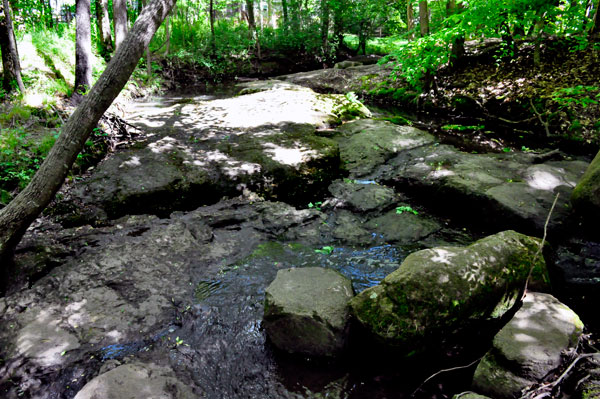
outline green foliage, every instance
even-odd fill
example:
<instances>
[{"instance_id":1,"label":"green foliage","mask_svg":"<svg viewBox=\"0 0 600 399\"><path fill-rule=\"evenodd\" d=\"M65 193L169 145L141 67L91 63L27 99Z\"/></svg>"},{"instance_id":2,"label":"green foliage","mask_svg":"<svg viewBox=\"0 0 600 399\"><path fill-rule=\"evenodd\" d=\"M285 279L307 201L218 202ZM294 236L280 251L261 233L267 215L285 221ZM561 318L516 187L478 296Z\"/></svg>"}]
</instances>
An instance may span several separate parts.
<instances>
[{"instance_id":1,"label":"green foliage","mask_svg":"<svg viewBox=\"0 0 600 399\"><path fill-rule=\"evenodd\" d=\"M328 255L332 253L334 249L334 247L330 246L324 246L320 249L316 249L315 252L323 254Z\"/></svg>"},{"instance_id":2,"label":"green foliage","mask_svg":"<svg viewBox=\"0 0 600 399\"><path fill-rule=\"evenodd\" d=\"M469 125L451 124L447 124L443 126L440 129L445 130L465 131L470 130L481 130L485 128L485 126L483 125Z\"/></svg>"},{"instance_id":3,"label":"green foliage","mask_svg":"<svg viewBox=\"0 0 600 399\"><path fill-rule=\"evenodd\" d=\"M418 215L418 212L411 207L409 206L400 206L396 208L396 214L401 214L405 212L411 213L415 215Z\"/></svg>"}]
</instances>

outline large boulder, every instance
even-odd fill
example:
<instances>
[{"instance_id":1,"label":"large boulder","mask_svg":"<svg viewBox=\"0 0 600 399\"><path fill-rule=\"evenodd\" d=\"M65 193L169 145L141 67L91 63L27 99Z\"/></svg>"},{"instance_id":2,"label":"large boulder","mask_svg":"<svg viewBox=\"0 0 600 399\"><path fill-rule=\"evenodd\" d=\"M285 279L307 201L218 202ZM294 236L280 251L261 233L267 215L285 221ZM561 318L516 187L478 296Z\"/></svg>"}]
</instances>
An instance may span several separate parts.
<instances>
[{"instance_id":1,"label":"large boulder","mask_svg":"<svg viewBox=\"0 0 600 399\"><path fill-rule=\"evenodd\" d=\"M318 356L335 356L346 346L350 316L348 302L353 295L351 281L334 270L316 267L279 270L275 279L266 289L265 296L264 327L273 344L286 352Z\"/></svg>"},{"instance_id":2,"label":"large boulder","mask_svg":"<svg viewBox=\"0 0 600 399\"><path fill-rule=\"evenodd\" d=\"M573 191L571 198L573 206L577 212L585 215L585 219L589 221L600 221L600 151L589 166Z\"/></svg>"},{"instance_id":3,"label":"large boulder","mask_svg":"<svg viewBox=\"0 0 600 399\"><path fill-rule=\"evenodd\" d=\"M337 129L339 134L335 139L339 143L342 162L353 178L371 174L377 166L381 165L402 151L413 149L435 141L433 136L421 130L412 127L395 125L390 122L379 120L364 119L346 123Z\"/></svg>"},{"instance_id":4,"label":"large boulder","mask_svg":"<svg viewBox=\"0 0 600 399\"><path fill-rule=\"evenodd\" d=\"M480 240L466 247L441 247L419 251L409 255L398 269L389 275L378 285L363 291L350 301L352 311L360 323L377 338L386 344L400 347L404 351L424 350L437 337L454 333L470 321L481 321L502 316L519 300L526 279L532 266L534 279L539 280L546 276L545 262L542 256L535 256L541 243L539 239L523 235L513 231L505 231Z\"/></svg>"},{"instance_id":5,"label":"large boulder","mask_svg":"<svg viewBox=\"0 0 600 399\"><path fill-rule=\"evenodd\" d=\"M523 305L506 326L494 337L493 347L480 362L473 377L473 389L496 399L510 399L518 396L522 389L539 382L552 371L562 365L562 354L567 350L576 346L583 330L583 325L576 313L549 294L529 292L523 301Z\"/></svg>"},{"instance_id":6,"label":"large boulder","mask_svg":"<svg viewBox=\"0 0 600 399\"><path fill-rule=\"evenodd\" d=\"M152 364L132 363L117 367L92 379L76 394L75 399L158 399L192 399L197 397L189 387L176 378L172 370Z\"/></svg>"},{"instance_id":7,"label":"large boulder","mask_svg":"<svg viewBox=\"0 0 600 399\"><path fill-rule=\"evenodd\" d=\"M548 161L544 163L536 163L539 158L529 154L512 153L492 154L474 154L462 152L449 145L438 145L434 144L404 151L381 168L381 180L407 192L425 203L435 207L444 206L444 211L460 216L462 220L468 220L483 225L504 228L515 228L531 234L541 235L550 210L556 196L560 194L549 223L550 231L564 229L571 222L572 216L569 200L573 188L587 167L586 163L581 161ZM444 200L438 201L441 196Z\"/></svg>"}]
</instances>

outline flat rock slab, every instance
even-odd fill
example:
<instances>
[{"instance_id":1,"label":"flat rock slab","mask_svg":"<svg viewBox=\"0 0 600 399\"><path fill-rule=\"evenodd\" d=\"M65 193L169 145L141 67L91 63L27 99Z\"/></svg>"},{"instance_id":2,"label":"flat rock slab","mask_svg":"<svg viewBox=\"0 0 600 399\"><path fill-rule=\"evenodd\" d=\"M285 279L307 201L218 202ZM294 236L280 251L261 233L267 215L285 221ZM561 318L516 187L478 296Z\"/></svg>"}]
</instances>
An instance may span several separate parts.
<instances>
[{"instance_id":1,"label":"flat rock slab","mask_svg":"<svg viewBox=\"0 0 600 399\"><path fill-rule=\"evenodd\" d=\"M366 119L346 123L337 129L338 134L334 139L339 143L341 158L345 168L349 171L351 178L357 178L372 174L378 166L382 165L388 160L402 152L435 142L435 138L430 134L418 129L407 126L399 126L387 121Z\"/></svg>"},{"instance_id":2,"label":"flat rock slab","mask_svg":"<svg viewBox=\"0 0 600 399\"><path fill-rule=\"evenodd\" d=\"M278 271L276 278L265 290L265 308L263 324L268 335L275 346L287 352L318 356L334 356L344 349L347 340L349 316L348 302L353 295L351 282L335 270L316 267L286 269Z\"/></svg>"},{"instance_id":3,"label":"flat rock slab","mask_svg":"<svg viewBox=\"0 0 600 399\"><path fill-rule=\"evenodd\" d=\"M570 194L587 167L587 163L580 161L552 161L541 164L534 164L534 158L524 154L476 154L464 153L448 145L429 145L400 153L396 158L380 169L380 179L416 197L434 207L443 206L444 211L481 224L515 228L540 235L556 195L560 194L549 224L551 229L561 229L568 225L572 215L569 200ZM440 196L444 198L443 202L439 201Z\"/></svg>"},{"instance_id":4,"label":"flat rock slab","mask_svg":"<svg viewBox=\"0 0 600 399\"><path fill-rule=\"evenodd\" d=\"M529 292L525 298L522 307L505 327L494 337L493 348L484 357L476 369L473 380L473 389L494 398L505 399L513 398L524 388L541 381L547 374L561 366L563 352L576 346L583 331L583 325L576 313L549 294Z\"/></svg>"},{"instance_id":5,"label":"flat rock slab","mask_svg":"<svg viewBox=\"0 0 600 399\"><path fill-rule=\"evenodd\" d=\"M172 370L152 364L133 363L122 365L96 377L87 383L76 395L74 399L193 399L198 397L193 391L174 376Z\"/></svg>"},{"instance_id":6,"label":"flat rock slab","mask_svg":"<svg viewBox=\"0 0 600 399\"><path fill-rule=\"evenodd\" d=\"M83 223L130 214L151 213L166 217L172 210L191 210L201 205L214 203L223 197L232 197L252 191L263 197L285 201L298 205L307 203L315 196L322 196L330 182L341 175L339 146L334 140L320 135L317 129L329 127L340 122L339 117L347 105L351 104L344 96L318 94L309 89L283 82L255 82L252 87L258 92L236 97L206 101L194 98L176 99L134 104L128 109L127 120L144 131L146 140L125 151L118 152L97 166L87 178L75 185L68 198L57 208L75 214L71 219L81 218Z\"/></svg>"}]
</instances>

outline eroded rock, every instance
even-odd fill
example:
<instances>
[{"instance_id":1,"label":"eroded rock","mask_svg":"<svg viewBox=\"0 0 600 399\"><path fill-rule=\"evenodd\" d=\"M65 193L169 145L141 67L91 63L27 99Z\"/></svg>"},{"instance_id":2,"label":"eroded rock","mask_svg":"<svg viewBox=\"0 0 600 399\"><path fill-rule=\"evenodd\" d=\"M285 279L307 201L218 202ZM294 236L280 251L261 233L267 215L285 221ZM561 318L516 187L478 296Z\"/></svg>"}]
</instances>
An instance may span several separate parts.
<instances>
[{"instance_id":1,"label":"eroded rock","mask_svg":"<svg viewBox=\"0 0 600 399\"><path fill-rule=\"evenodd\" d=\"M402 152L381 169L382 175L381 179L407 192L435 208L443 207L444 211L479 224L489 224L511 228L518 226L520 230L541 235L544 225L556 196L560 194L550 220L549 229L556 231L567 227L572 215L568 200L573 187L586 168L586 163L581 161L550 161L543 164L534 164L532 158L522 154L477 154L463 153L448 145L430 145ZM445 198L442 203L437 200L441 197Z\"/></svg>"},{"instance_id":2,"label":"eroded rock","mask_svg":"<svg viewBox=\"0 0 600 399\"><path fill-rule=\"evenodd\" d=\"M265 311L263 324L268 335L275 346L287 352L318 356L333 356L341 352L346 345L348 330L349 314L348 301L353 295L351 281L334 270L315 267L306 268L285 269L278 271L276 279L268 286L265 292Z\"/></svg>"},{"instance_id":3,"label":"eroded rock","mask_svg":"<svg viewBox=\"0 0 600 399\"><path fill-rule=\"evenodd\" d=\"M192 399L198 397L191 389L175 377L174 373L166 367L161 367L154 364L131 363L120 366L96 377L87 383L76 395L75 399L148 399Z\"/></svg>"},{"instance_id":4,"label":"eroded rock","mask_svg":"<svg viewBox=\"0 0 600 399\"><path fill-rule=\"evenodd\" d=\"M587 223L600 220L598 216L600 213L600 152L589 166L573 191L571 198L573 205L577 212L583 215Z\"/></svg>"},{"instance_id":5,"label":"eroded rock","mask_svg":"<svg viewBox=\"0 0 600 399\"><path fill-rule=\"evenodd\" d=\"M485 238L465 247L442 247L420 251L410 254L396 271L387 276L380 284L364 291L350 301L353 313L361 324L377 338L387 344L397 346L407 351L421 350L442 334L451 334L467 323L477 320L481 321L500 317L517 303L525 281L532 266L538 281L547 274L544 258L535 256L541 241L512 231L506 231Z\"/></svg>"},{"instance_id":6,"label":"eroded rock","mask_svg":"<svg viewBox=\"0 0 600 399\"><path fill-rule=\"evenodd\" d=\"M583 330L583 325L576 313L549 294L528 292L522 306L507 325L494 337L493 348L484 357L476 369L473 379L473 388L477 391L495 398L508 399L516 397L522 389L541 381L546 375L561 366L563 352L576 346Z\"/></svg>"}]
</instances>

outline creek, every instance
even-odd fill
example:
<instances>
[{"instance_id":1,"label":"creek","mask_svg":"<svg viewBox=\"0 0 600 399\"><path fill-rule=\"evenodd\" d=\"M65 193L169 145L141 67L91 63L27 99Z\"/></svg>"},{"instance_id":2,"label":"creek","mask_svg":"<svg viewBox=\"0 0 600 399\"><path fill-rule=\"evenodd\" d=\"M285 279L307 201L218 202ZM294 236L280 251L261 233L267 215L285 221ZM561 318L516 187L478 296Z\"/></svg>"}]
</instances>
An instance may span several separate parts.
<instances>
[{"instance_id":1,"label":"creek","mask_svg":"<svg viewBox=\"0 0 600 399\"><path fill-rule=\"evenodd\" d=\"M72 398L93 377L131 362L164 366L200 398L408 398L428 376L443 368L467 364L489 349L490 335L477 342L457 343L434 356L404 359L370 346L359 333L343 358L329 361L289 356L271 347L261 325L265 289L281 268L313 266L331 267L350 278L356 293L374 285L399 266L407 255L419 249L448 245L464 245L500 228L495 225L516 220L530 232L546 219L545 201L525 216L503 208L496 210L486 200L476 205L455 194L461 189L420 186L397 173L420 156L433 160L418 167L449 176L465 170L481 170L483 165L498 163L499 173L465 178L478 202L482 196L473 179L508 187L507 170L540 172L526 154L487 154L478 136L459 151L426 133L375 121L382 136L375 135L366 143L352 144L352 133L333 134L325 109L331 99L297 88L271 88L235 98L231 86L200 91L190 87L181 92L129 105L124 118L145 132L144 140L114 154L64 193L68 206L56 206L56 221L68 221L69 229L44 219L24 239L16 259L28 267L44 270L46 275L19 288L0 300L0 341L5 343L0 371L10 379L0 379L0 391L5 397ZM562 245L554 253L558 263L590 264L587 274L556 273L561 285L572 275L583 282L563 294L581 298L581 286L592 293L600 245L581 238L579 243L561 232ZM418 390L415 397L445 398L469 389L473 367L437 377ZM563 186L572 180L569 167L561 164L564 174L552 180L547 175L560 167L542 164L545 179ZM387 140L406 133L405 148L386 148ZM376 110L375 117L400 120L396 111ZM517 184L541 185L525 174ZM584 166L574 161L574 176ZM483 220L477 209L494 216ZM346 163L345 170L339 169L340 158Z\"/></svg>"}]
</instances>

